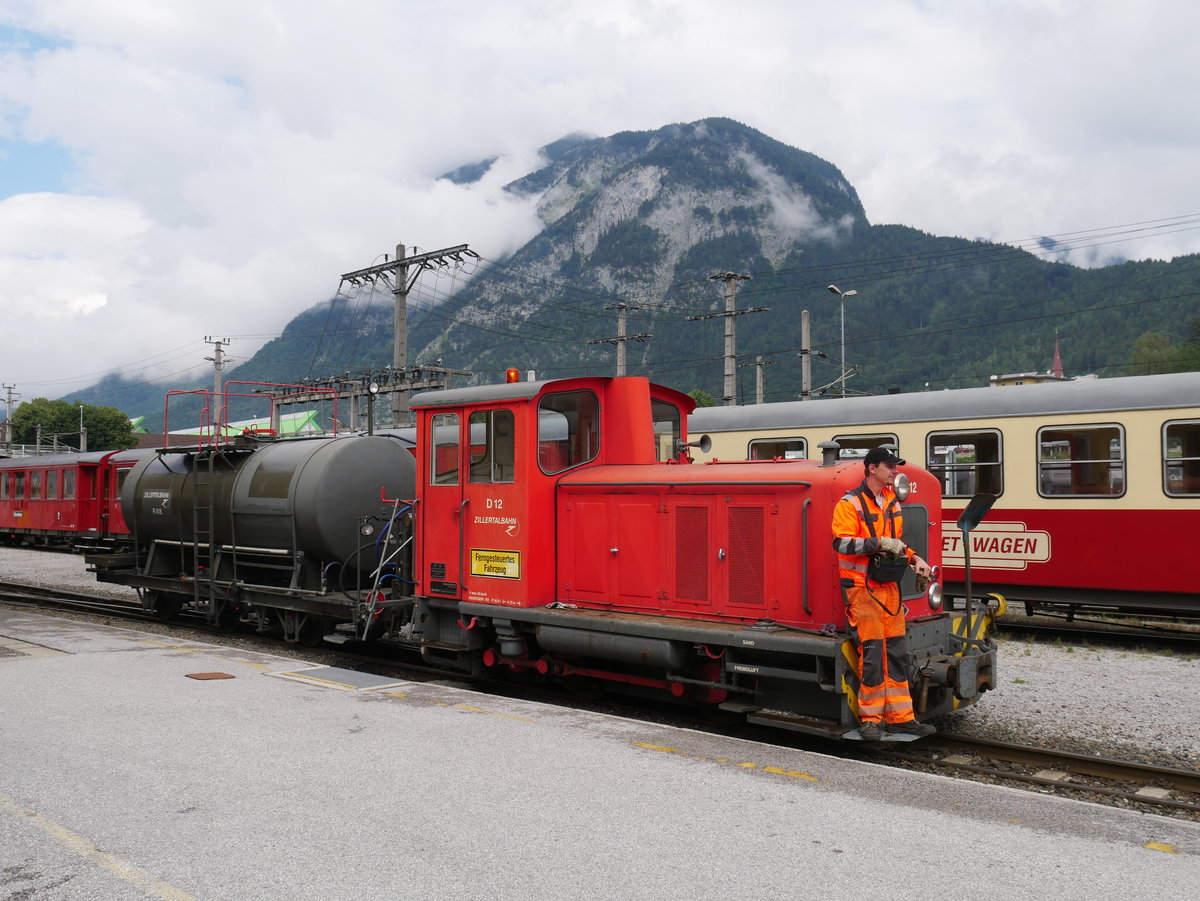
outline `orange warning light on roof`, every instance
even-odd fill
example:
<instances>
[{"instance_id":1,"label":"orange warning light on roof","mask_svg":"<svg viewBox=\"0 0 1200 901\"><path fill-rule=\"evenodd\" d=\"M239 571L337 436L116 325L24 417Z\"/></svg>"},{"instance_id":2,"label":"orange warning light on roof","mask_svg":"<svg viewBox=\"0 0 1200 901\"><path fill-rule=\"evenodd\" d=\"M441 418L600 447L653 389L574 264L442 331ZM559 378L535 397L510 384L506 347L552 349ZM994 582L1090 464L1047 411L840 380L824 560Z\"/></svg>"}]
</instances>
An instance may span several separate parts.
<instances>
[{"instance_id":1,"label":"orange warning light on roof","mask_svg":"<svg viewBox=\"0 0 1200 901\"><path fill-rule=\"evenodd\" d=\"M508 368L506 371L506 383L514 383L519 381L519 370L516 368Z\"/></svg>"}]
</instances>

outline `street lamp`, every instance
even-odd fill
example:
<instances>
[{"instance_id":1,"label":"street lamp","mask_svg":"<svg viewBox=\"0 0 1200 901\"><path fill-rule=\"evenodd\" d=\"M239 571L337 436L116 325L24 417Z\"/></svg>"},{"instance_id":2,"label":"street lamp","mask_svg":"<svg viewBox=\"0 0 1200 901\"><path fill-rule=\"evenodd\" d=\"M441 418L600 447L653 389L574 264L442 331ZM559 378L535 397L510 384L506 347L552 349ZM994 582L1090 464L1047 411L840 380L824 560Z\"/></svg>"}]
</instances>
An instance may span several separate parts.
<instances>
[{"instance_id":1,"label":"street lamp","mask_svg":"<svg viewBox=\"0 0 1200 901\"><path fill-rule=\"evenodd\" d=\"M845 298L857 295L857 290L842 291L835 285L827 285L827 290L839 296L841 308L841 362L842 370L840 395L844 397L846 393L846 386L847 372L845 352Z\"/></svg>"}]
</instances>

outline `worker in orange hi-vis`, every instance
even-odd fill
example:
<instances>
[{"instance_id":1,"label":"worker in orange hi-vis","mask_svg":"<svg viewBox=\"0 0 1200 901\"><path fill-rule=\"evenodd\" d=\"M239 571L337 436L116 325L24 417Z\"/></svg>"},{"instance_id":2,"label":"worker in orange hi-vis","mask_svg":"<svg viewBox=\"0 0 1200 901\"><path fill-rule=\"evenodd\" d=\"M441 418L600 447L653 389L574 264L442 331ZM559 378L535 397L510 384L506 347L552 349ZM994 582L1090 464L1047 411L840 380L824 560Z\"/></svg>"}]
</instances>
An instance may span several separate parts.
<instances>
[{"instance_id":1,"label":"worker in orange hi-vis","mask_svg":"<svg viewBox=\"0 0 1200 901\"><path fill-rule=\"evenodd\" d=\"M848 621L859 648L859 733L864 740L880 740L884 723L888 732L925 736L937 731L933 726L915 721L908 681L908 654L905 613L898 584L905 570L911 566L919 578L930 578L931 566L903 543L903 516L893 488L897 467L906 463L888 448L872 448L864 458L865 477L862 483L839 500L834 509L832 527L841 583L848 607Z\"/></svg>"}]
</instances>

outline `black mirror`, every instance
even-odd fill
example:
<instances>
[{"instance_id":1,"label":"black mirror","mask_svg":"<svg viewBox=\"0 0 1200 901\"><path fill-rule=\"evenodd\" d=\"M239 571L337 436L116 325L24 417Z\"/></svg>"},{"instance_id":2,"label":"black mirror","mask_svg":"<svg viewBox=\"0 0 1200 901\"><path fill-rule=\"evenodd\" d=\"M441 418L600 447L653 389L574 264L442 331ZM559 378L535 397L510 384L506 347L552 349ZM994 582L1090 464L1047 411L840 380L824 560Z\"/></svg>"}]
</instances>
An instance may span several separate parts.
<instances>
[{"instance_id":1,"label":"black mirror","mask_svg":"<svg viewBox=\"0 0 1200 901\"><path fill-rule=\"evenodd\" d=\"M957 522L957 527L964 532L968 532L977 527L994 504L997 495L981 493L975 495L964 510Z\"/></svg>"}]
</instances>

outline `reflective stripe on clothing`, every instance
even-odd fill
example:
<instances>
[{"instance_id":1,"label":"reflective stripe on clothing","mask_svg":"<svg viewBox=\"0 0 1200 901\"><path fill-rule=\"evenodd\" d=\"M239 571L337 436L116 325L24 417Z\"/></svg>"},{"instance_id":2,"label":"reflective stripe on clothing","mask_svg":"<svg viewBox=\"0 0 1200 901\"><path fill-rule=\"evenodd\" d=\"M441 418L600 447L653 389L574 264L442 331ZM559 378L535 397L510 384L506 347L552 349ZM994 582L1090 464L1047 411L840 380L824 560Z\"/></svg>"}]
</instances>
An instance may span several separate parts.
<instances>
[{"instance_id":1,"label":"reflective stripe on clothing","mask_svg":"<svg viewBox=\"0 0 1200 901\"><path fill-rule=\"evenodd\" d=\"M865 723L885 721L890 724L901 723L914 719L913 707L908 682L908 652L903 608L898 587L894 582L875 588L853 586L846 589L849 604L848 619L859 640L859 687L857 695L860 721Z\"/></svg>"}]
</instances>

